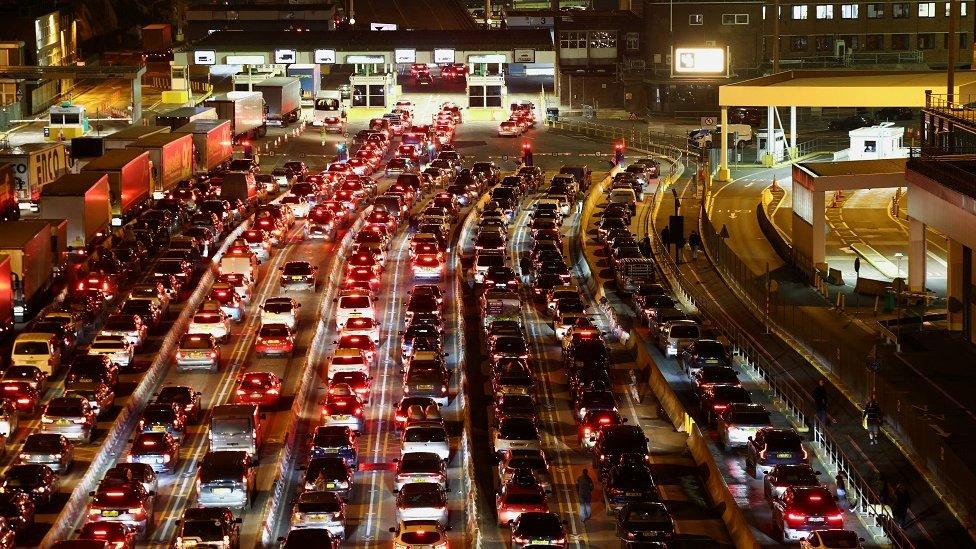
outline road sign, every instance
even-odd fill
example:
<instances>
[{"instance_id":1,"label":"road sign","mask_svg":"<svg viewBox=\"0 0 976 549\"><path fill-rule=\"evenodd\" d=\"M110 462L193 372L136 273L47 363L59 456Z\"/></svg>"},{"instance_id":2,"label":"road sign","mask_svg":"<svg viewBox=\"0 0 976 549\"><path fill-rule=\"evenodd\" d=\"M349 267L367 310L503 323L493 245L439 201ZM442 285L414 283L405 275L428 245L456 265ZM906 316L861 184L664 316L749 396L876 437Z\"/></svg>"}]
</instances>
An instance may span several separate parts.
<instances>
[{"instance_id":1,"label":"road sign","mask_svg":"<svg viewBox=\"0 0 976 549\"><path fill-rule=\"evenodd\" d=\"M708 127L715 126L717 123L717 119L713 116L705 116L701 118L701 127L705 128Z\"/></svg>"}]
</instances>

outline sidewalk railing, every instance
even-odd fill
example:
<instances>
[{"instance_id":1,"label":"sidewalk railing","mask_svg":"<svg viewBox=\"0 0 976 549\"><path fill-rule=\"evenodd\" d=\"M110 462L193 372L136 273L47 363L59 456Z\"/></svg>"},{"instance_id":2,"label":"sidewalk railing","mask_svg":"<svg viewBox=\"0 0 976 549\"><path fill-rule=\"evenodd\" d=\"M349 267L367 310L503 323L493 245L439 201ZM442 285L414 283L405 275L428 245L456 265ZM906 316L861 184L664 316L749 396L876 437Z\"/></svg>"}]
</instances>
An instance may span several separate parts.
<instances>
[{"instance_id":1,"label":"sidewalk railing","mask_svg":"<svg viewBox=\"0 0 976 549\"><path fill-rule=\"evenodd\" d=\"M583 121L547 120L546 125L550 128L579 134L609 140L623 139L628 147L637 147L664 156L673 157L690 156L697 159L699 151L693 150L688 150L687 138L678 134L652 131L635 127L631 128L619 127Z\"/></svg>"}]
</instances>

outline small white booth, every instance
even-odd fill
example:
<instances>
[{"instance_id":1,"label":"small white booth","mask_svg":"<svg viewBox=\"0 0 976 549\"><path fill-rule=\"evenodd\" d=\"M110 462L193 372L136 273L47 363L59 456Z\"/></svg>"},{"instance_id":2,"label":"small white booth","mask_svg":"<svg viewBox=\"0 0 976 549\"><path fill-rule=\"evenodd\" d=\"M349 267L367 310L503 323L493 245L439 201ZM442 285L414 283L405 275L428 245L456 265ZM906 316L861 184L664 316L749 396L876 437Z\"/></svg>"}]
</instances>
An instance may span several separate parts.
<instances>
[{"instance_id":1,"label":"small white booth","mask_svg":"<svg viewBox=\"0 0 976 549\"><path fill-rule=\"evenodd\" d=\"M908 156L908 148L903 146L904 127L896 126L891 122L883 122L878 125L860 128L849 131L850 145L848 160L866 160L896 158L903 158Z\"/></svg>"},{"instance_id":2,"label":"small white booth","mask_svg":"<svg viewBox=\"0 0 976 549\"><path fill-rule=\"evenodd\" d=\"M757 161L766 165L771 165L783 161L785 156L786 148L786 141L783 129L774 129L773 132L774 137L771 144L768 138L768 130L761 130L756 132L757 138Z\"/></svg>"}]
</instances>

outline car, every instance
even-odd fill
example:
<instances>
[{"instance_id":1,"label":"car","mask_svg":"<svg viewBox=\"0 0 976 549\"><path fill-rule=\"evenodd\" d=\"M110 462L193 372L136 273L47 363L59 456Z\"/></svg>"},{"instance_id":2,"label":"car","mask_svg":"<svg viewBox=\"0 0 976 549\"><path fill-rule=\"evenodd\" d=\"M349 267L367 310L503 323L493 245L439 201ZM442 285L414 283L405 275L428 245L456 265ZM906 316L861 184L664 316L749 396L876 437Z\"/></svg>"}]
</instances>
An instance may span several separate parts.
<instances>
[{"instance_id":1,"label":"car","mask_svg":"<svg viewBox=\"0 0 976 549\"><path fill-rule=\"evenodd\" d=\"M749 437L755 436L759 429L772 426L770 414L762 405L753 403L734 403L717 416L717 431L718 437L727 452L734 448L747 445Z\"/></svg>"},{"instance_id":2,"label":"car","mask_svg":"<svg viewBox=\"0 0 976 549\"><path fill-rule=\"evenodd\" d=\"M833 120L828 123L828 129L835 131L848 131L857 129L863 127L874 125L874 120L868 116L863 114L857 114Z\"/></svg>"},{"instance_id":3,"label":"car","mask_svg":"<svg viewBox=\"0 0 976 549\"><path fill-rule=\"evenodd\" d=\"M269 372L246 372L239 377L235 393L235 404L255 404L262 407L273 408L278 405L281 397L282 383L276 374Z\"/></svg>"},{"instance_id":4,"label":"car","mask_svg":"<svg viewBox=\"0 0 976 549\"><path fill-rule=\"evenodd\" d=\"M25 440L17 459L17 464L38 463L47 465L54 471L62 474L68 470L73 462L73 446L64 435L49 433L31 433Z\"/></svg>"},{"instance_id":5,"label":"car","mask_svg":"<svg viewBox=\"0 0 976 549\"><path fill-rule=\"evenodd\" d=\"M108 356L99 354L91 355L84 354L75 356L71 361L65 379L65 386L69 387L84 383L103 383L114 388L118 383L119 375L118 366L111 361ZM3 379L14 379L14 372L8 372L9 376L5 375Z\"/></svg>"},{"instance_id":6,"label":"car","mask_svg":"<svg viewBox=\"0 0 976 549\"><path fill-rule=\"evenodd\" d=\"M50 400L46 406L41 416L40 433L62 434L70 440L90 442L93 438L96 421L95 414L90 405L88 400L77 397L58 397Z\"/></svg>"},{"instance_id":7,"label":"car","mask_svg":"<svg viewBox=\"0 0 976 549\"><path fill-rule=\"evenodd\" d=\"M345 426L356 432L362 431L365 426L365 410L363 401L346 385L342 391L331 390L322 406L321 417L321 424L328 426Z\"/></svg>"},{"instance_id":8,"label":"car","mask_svg":"<svg viewBox=\"0 0 976 549\"><path fill-rule=\"evenodd\" d=\"M594 468L599 472L601 477L608 471L611 466L619 462L622 455L629 454L648 456L649 452L647 447L648 439L640 427L624 424L606 427L600 430L593 448L593 460Z\"/></svg>"},{"instance_id":9,"label":"car","mask_svg":"<svg viewBox=\"0 0 976 549\"><path fill-rule=\"evenodd\" d=\"M105 471L104 480L127 481L139 482L147 493L156 493L158 486L158 476L150 465L142 463L126 462L124 461Z\"/></svg>"},{"instance_id":10,"label":"car","mask_svg":"<svg viewBox=\"0 0 976 549\"><path fill-rule=\"evenodd\" d=\"M109 357L110 360L120 368L127 368L132 365L134 358L134 346L129 342L127 337L115 335L97 335L89 346L87 350L89 354L101 354Z\"/></svg>"},{"instance_id":11,"label":"car","mask_svg":"<svg viewBox=\"0 0 976 549\"><path fill-rule=\"evenodd\" d=\"M524 395L507 393L496 397L494 409L494 419L496 423L507 417L522 417L537 420L539 412L537 407L537 403L532 395Z\"/></svg>"},{"instance_id":12,"label":"car","mask_svg":"<svg viewBox=\"0 0 976 549\"><path fill-rule=\"evenodd\" d=\"M288 291L299 290L315 292L317 284L317 276L318 268L305 261L290 261L280 268L280 285L283 290Z\"/></svg>"},{"instance_id":13,"label":"car","mask_svg":"<svg viewBox=\"0 0 976 549\"><path fill-rule=\"evenodd\" d=\"M694 341L700 338L700 329L696 321L689 320L675 320L664 323L659 332L658 345L662 352L668 358L677 356Z\"/></svg>"},{"instance_id":14,"label":"car","mask_svg":"<svg viewBox=\"0 0 976 549\"><path fill-rule=\"evenodd\" d=\"M654 501L659 497L646 457L638 454L622 454L617 464L611 467L604 477L604 495L606 500L608 513L613 514L620 510L627 504Z\"/></svg>"},{"instance_id":15,"label":"car","mask_svg":"<svg viewBox=\"0 0 976 549\"><path fill-rule=\"evenodd\" d=\"M235 291L245 303L249 302L254 290L254 280L244 274L238 273L226 273L218 276L218 280L228 284L233 287Z\"/></svg>"},{"instance_id":16,"label":"car","mask_svg":"<svg viewBox=\"0 0 976 549\"><path fill-rule=\"evenodd\" d=\"M568 522L559 518L554 512L526 512L521 514L511 524L511 543L512 549L521 549L544 544L548 546L563 547L567 546L567 538L564 526Z\"/></svg>"},{"instance_id":17,"label":"car","mask_svg":"<svg viewBox=\"0 0 976 549\"><path fill-rule=\"evenodd\" d=\"M284 537L279 537L278 540L280 549L306 549L310 547L321 547L324 549L339 549L343 542L341 538L332 535L329 530L322 528L294 528Z\"/></svg>"},{"instance_id":18,"label":"car","mask_svg":"<svg viewBox=\"0 0 976 549\"><path fill-rule=\"evenodd\" d=\"M812 531L807 537L801 539L800 544L800 549L862 549L863 545L864 539L859 537L857 533L851 530L834 528L832 529L820 529Z\"/></svg>"},{"instance_id":19,"label":"car","mask_svg":"<svg viewBox=\"0 0 976 549\"><path fill-rule=\"evenodd\" d=\"M10 492L0 493L0 518L6 521L6 525L11 528L18 534L23 533L35 524L35 512L36 506L32 499L26 494L16 491L8 491Z\"/></svg>"},{"instance_id":20,"label":"car","mask_svg":"<svg viewBox=\"0 0 976 549\"><path fill-rule=\"evenodd\" d=\"M518 137L523 133L524 129L517 121L511 120L507 120L500 122L497 128L497 137Z\"/></svg>"},{"instance_id":21,"label":"car","mask_svg":"<svg viewBox=\"0 0 976 549\"><path fill-rule=\"evenodd\" d=\"M100 335L106 335L110 336L115 335L124 336L136 349L140 348L148 336L148 326L144 323L139 315L131 314L114 314L109 316L99 332Z\"/></svg>"},{"instance_id":22,"label":"car","mask_svg":"<svg viewBox=\"0 0 976 549\"><path fill-rule=\"evenodd\" d=\"M176 404L183 412L187 421L194 423L199 423L203 415L202 402L201 404L202 393L188 386L175 385L163 387L160 391L155 394L154 403L165 404Z\"/></svg>"},{"instance_id":23,"label":"car","mask_svg":"<svg viewBox=\"0 0 976 549\"><path fill-rule=\"evenodd\" d=\"M299 310L302 305L292 298L286 297L274 297L272 298L267 298L261 308L261 313L260 317L262 325L267 324L284 324L293 330L297 327Z\"/></svg>"},{"instance_id":24,"label":"car","mask_svg":"<svg viewBox=\"0 0 976 549\"><path fill-rule=\"evenodd\" d=\"M336 493L344 502L349 502L353 491L353 473L350 467L342 458L335 456L319 457L310 459L305 470L304 483L304 491L326 491Z\"/></svg>"},{"instance_id":25,"label":"car","mask_svg":"<svg viewBox=\"0 0 976 549\"><path fill-rule=\"evenodd\" d=\"M499 526L506 526L514 522L522 513L529 512L545 513L550 511L545 492L537 481L531 470L527 469L517 470L515 477L503 486L496 495L496 514Z\"/></svg>"},{"instance_id":26,"label":"car","mask_svg":"<svg viewBox=\"0 0 976 549\"><path fill-rule=\"evenodd\" d=\"M408 410L415 406L423 410L432 405L436 407L437 405L432 398L428 397L408 396L404 395L401 399L398 404L394 407L393 414L394 425L396 429L403 429L408 421Z\"/></svg>"},{"instance_id":27,"label":"car","mask_svg":"<svg viewBox=\"0 0 976 549\"><path fill-rule=\"evenodd\" d=\"M262 324L258 331L255 343L255 351L258 356L283 355L287 356L291 354L294 348L295 338L295 334L290 327L284 324Z\"/></svg>"},{"instance_id":28,"label":"car","mask_svg":"<svg viewBox=\"0 0 976 549\"><path fill-rule=\"evenodd\" d=\"M442 423L425 421L405 425L401 437L401 460L404 454L412 452L429 452L437 454L441 459L446 461L450 454L450 448L448 436L445 428Z\"/></svg>"},{"instance_id":29,"label":"car","mask_svg":"<svg viewBox=\"0 0 976 549\"><path fill-rule=\"evenodd\" d=\"M761 429L752 437L748 439L745 462L747 470L756 478L762 479L775 466L781 464L804 464L809 463L807 450L803 447L803 437L793 429L783 429L767 427Z\"/></svg>"},{"instance_id":30,"label":"car","mask_svg":"<svg viewBox=\"0 0 976 549\"><path fill-rule=\"evenodd\" d=\"M578 422L578 438L583 449L591 449L595 444L598 433L602 427L607 426L619 425L627 422L627 418L622 418L618 412L613 410L588 410Z\"/></svg>"},{"instance_id":31,"label":"car","mask_svg":"<svg viewBox=\"0 0 976 549\"><path fill-rule=\"evenodd\" d=\"M158 402L154 401L146 406L138 424L138 431L144 433L167 433L178 440L182 440L185 434L187 418L182 405L172 402Z\"/></svg>"},{"instance_id":32,"label":"car","mask_svg":"<svg viewBox=\"0 0 976 549\"><path fill-rule=\"evenodd\" d=\"M717 418L720 415L731 406L737 403L752 403L751 397L748 391L740 385L736 384L715 384L705 388L699 398L699 404L702 413L708 423L714 422Z\"/></svg>"},{"instance_id":33,"label":"car","mask_svg":"<svg viewBox=\"0 0 976 549\"><path fill-rule=\"evenodd\" d=\"M521 358L503 357L493 362L492 367L491 386L496 398L503 395L531 395L535 393L535 377L526 360Z\"/></svg>"},{"instance_id":34,"label":"car","mask_svg":"<svg viewBox=\"0 0 976 549\"><path fill-rule=\"evenodd\" d=\"M114 406L115 400L115 392L113 388L105 383L97 382L92 382L88 383L76 383L67 388L62 396L69 397L75 397L87 400L95 415L99 417L110 410Z\"/></svg>"},{"instance_id":35,"label":"car","mask_svg":"<svg viewBox=\"0 0 976 549\"><path fill-rule=\"evenodd\" d=\"M209 333L189 333L182 336L175 355L177 370L181 372L203 368L213 372L218 371L220 363L220 349L215 336Z\"/></svg>"},{"instance_id":36,"label":"car","mask_svg":"<svg viewBox=\"0 0 976 549\"><path fill-rule=\"evenodd\" d=\"M818 478L820 472L813 469L809 464L803 463L799 464L780 464L773 467L763 478L763 489L765 497L771 506L774 501L780 498L788 488L796 486L801 487L815 487L823 485Z\"/></svg>"},{"instance_id":37,"label":"car","mask_svg":"<svg viewBox=\"0 0 976 549\"><path fill-rule=\"evenodd\" d=\"M372 363L368 361L365 354L362 350L354 348L338 348L326 359L326 377L331 382L333 378L337 373L344 372L359 372L368 375Z\"/></svg>"},{"instance_id":38,"label":"car","mask_svg":"<svg viewBox=\"0 0 976 549\"><path fill-rule=\"evenodd\" d=\"M178 439L166 432L144 432L135 436L125 460L131 463L142 463L150 465L156 473L171 473L175 471L179 455L180 444Z\"/></svg>"},{"instance_id":39,"label":"car","mask_svg":"<svg viewBox=\"0 0 976 549\"><path fill-rule=\"evenodd\" d=\"M217 341L221 343L226 343L229 339L231 331L229 317L219 308L215 310L198 311L193 315L187 329L187 334L209 334Z\"/></svg>"},{"instance_id":40,"label":"car","mask_svg":"<svg viewBox=\"0 0 976 549\"><path fill-rule=\"evenodd\" d=\"M336 493L327 491L305 491L298 496L293 505L291 519L291 529L313 528L327 530L331 536L341 539L345 539L345 504Z\"/></svg>"},{"instance_id":41,"label":"car","mask_svg":"<svg viewBox=\"0 0 976 549\"><path fill-rule=\"evenodd\" d=\"M393 544L394 548L413 549L446 549L448 545L448 538L444 528L436 520L409 520L398 522L397 526L388 528L390 532L394 534Z\"/></svg>"},{"instance_id":42,"label":"car","mask_svg":"<svg viewBox=\"0 0 976 549\"><path fill-rule=\"evenodd\" d=\"M351 318L360 317L364 317L376 320L375 312L373 306L373 301L368 295L349 295L336 298L338 305L335 315L337 327L342 328Z\"/></svg>"},{"instance_id":43,"label":"car","mask_svg":"<svg viewBox=\"0 0 976 549\"><path fill-rule=\"evenodd\" d=\"M436 485L441 491L446 491L448 487L447 471L444 462L438 454L429 452L407 452L400 458L395 460L396 466L393 492L399 492L405 485L421 483L430 483Z\"/></svg>"},{"instance_id":44,"label":"car","mask_svg":"<svg viewBox=\"0 0 976 549\"><path fill-rule=\"evenodd\" d=\"M677 355L679 363L685 369L689 376L693 376L697 370L707 366L731 366L731 359L730 354L724 344L718 341L711 339L697 339L691 343ZM650 303L655 300L649 300Z\"/></svg>"},{"instance_id":45,"label":"car","mask_svg":"<svg viewBox=\"0 0 976 549\"><path fill-rule=\"evenodd\" d=\"M396 516L398 521L424 520L435 521L444 528L448 528L448 509L446 493L439 485L432 483L408 483L401 487L396 496Z\"/></svg>"},{"instance_id":46,"label":"car","mask_svg":"<svg viewBox=\"0 0 976 549\"><path fill-rule=\"evenodd\" d=\"M304 196L298 196L294 194L289 194L281 198L280 203L283 204L287 204L292 210L297 219L307 218L310 207L309 203Z\"/></svg>"},{"instance_id":47,"label":"car","mask_svg":"<svg viewBox=\"0 0 976 549\"><path fill-rule=\"evenodd\" d=\"M103 521L99 522L91 522L84 525L78 533L77 540L89 540L93 542L104 542L107 548L118 549L134 549L136 545L135 532L131 530L123 523L108 522Z\"/></svg>"},{"instance_id":48,"label":"car","mask_svg":"<svg viewBox=\"0 0 976 549\"><path fill-rule=\"evenodd\" d=\"M106 522L121 523L141 537L147 538L153 529L155 520L154 493L146 491L142 483L130 480L103 479L95 491L89 493L90 499L88 505L87 517L89 522Z\"/></svg>"},{"instance_id":49,"label":"car","mask_svg":"<svg viewBox=\"0 0 976 549\"><path fill-rule=\"evenodd\" d=\"M844 514L838 505L832 492L824 486L804 487L788 487L781 497L773 501L772 509L773 539L779 538L782 543L791 543L808 537L811 532L825 528L834 529L844 529Z\"/></svg>"},{"instance_id":50,"label":"car","mask_svg":"<svg viewBox=\"0 0 976 549\"><path fill-rule=\"evenodd\" d=\"M514 450L541 450L541 436L536 422L530 419L521 417L507 417L499 421L497 426L492 427L491 432L493 450L497 456Z\"/></svg>"},{"instance_id":51,"label":"car","mask_svg":"<svg viewBox=\"0 0 976 549\"><path fill-rule=\"evenodd\" d=\"M617 513L616 529L618 538L627 542L666 542L671 540L675 533L674 521L665 505L658 502L637 502L624 505Z\"/></svg>"},{"instance_id":52,"label":"car","mask_svg":"<svg viewBox=\"0 0 976 549\"><path fill-rule=\"evenodd\" d=\"M239 549L241 518L235 518L231 509L226 507L187 507L184 511L177 530L177 549L181 549L196 546L204 546L221 547L227 549Z\"/></svg>"},{"instance_id":53,"label":"car","mask_svg":"<svg viewBox=\"0 0 976 549\"><path fill-rule=\"evenodd\" d=\"M351 394L355 394L364 404L369 404L371 389L372 377L364 372L356 371L340 372L333 373L330 383L330 392L334 388L345 386Z\"/></svg>"},{"instance_id":54,"label":"car","mask_svg":"<svg viewBox=\"0 0 976 549\"><path fill-rule=\"evenodd\" d=\"M234 322L243 322L245 313L245 305L242 298L236 292L233 287L226 283L218 282L211 287L210 297L209 301L216 302L218 308L222 311Z\"/></svg>"},{"instance_id":55,"label":"car","mask_svg":"<svg viewBox=\"0 0 976 549\"><path fill-rule=\"evenodd\" d=\"M357 434L347 426L328 425L316 427L314 432L309 435L309 446L308 451L310 458L334 456L341 457L352 469L358 469L358 454L356 444Z\"/></svg>"},{"instance_id":56,"label":"car","mask_svg":"<svg viewBox=\"0 0 976 549\"><path fill-rule=\"evenodd\" d=\"M727 366L708 366L699 369L692 375L692 382L694 386L694 391L699 398L711 387L718 384L741 385L739 381L737 372L734 368Z\"/></svg>"},{"instance_id":57,"label":"car","mask_svg":"<svg viewBox=\"0 0 976 549\"><path fill-rule=\"evenodd\" d=\"M256 471L248 451L238 450L223 450L221 451L209 451L205 454L198 467L196 487L196 503L198 507L221 508L228 507L234 509L244 510L250 507L254 496Z\"/></svg>"}]
</instances>

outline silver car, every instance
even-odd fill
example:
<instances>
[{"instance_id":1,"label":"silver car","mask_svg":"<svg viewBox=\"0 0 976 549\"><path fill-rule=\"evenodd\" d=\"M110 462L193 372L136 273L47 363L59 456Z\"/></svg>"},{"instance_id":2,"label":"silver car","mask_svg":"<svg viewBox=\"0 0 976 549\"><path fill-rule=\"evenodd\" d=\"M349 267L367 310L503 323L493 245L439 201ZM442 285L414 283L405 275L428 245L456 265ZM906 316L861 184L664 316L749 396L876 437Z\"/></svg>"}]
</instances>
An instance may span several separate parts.
<instances>
[{"instance_id":1,"label":"silver car","mask_svg":"<svg viewBox=\"0 0 976 549\"><path fill-rule=\"evenodd\" d=\"M18 464L34 463L45 464L55 471L60 473L68 470L73 462L73 446L63 435L51 433L35 433L29 435L25 441L18 458Z\"/></svg>"},{"instance_id":2,"label":"silver car","mask_svg":"<svg viewBox=\"0 0 976 549\"><path fill-rule=\"evenodd\" d=\"M448 508L446 494L437 484L429 483L411 483L403 486L397 495L396 504L396 513L397 521L422 520L429 520L436 521L445 528L448 523Z\"/></svg>"},{"instance_id":3,"label":"silver car","mask_svg":"<svg viewBox=\"0 0 976 549\"><path fill-rule=\"evenodd\" d=\"M201 507L226 507L243 510L250 508L255 474L248 453L244 451L210 451L204 457L198 469L196 504Z\"/></svg>"},{"instance_id":4,"label":"silver car","mask_svg":"<svg viewBox=\"0 0 976 549\"><path fill-rule=\"evenodd\" d=\"M87 399L76 397L59 397L51 400L47 405L41 417L40 433L46 433L61 434L70 440L90 442L92 440L96 422L94 413Z\"/></svg>"},{"instance_id":5,"label":"silver car","mask_svg":"<svg viewBox=\"0 0 976 549\"><path fill-rule=\"evenodd\" d=\"M326 491L306 491L299 496L294 505L291 520L291 529L308 528L315 528L326 529L334 537L345 538L345 518L344 513L345 505L341 498L334 492Z\"/></svg>"}]
</instances>

